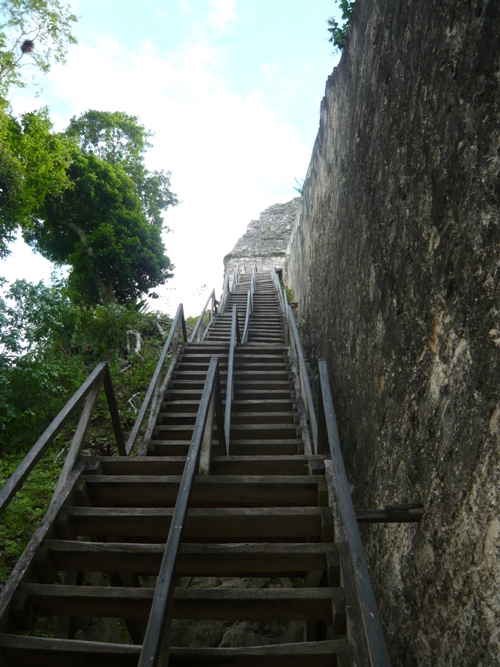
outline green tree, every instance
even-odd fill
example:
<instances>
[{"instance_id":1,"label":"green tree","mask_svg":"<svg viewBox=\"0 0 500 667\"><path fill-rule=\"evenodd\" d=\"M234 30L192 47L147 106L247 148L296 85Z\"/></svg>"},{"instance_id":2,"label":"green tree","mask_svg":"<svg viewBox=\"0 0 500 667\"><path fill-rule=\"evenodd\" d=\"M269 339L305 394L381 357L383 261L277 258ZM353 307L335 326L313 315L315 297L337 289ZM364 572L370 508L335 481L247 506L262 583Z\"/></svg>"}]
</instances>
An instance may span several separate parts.
<instances>
[{"instance_id":1,"label":"green tree","mask_svg":"<svg viewBox=\"0 0 500 667\"><path fill-rule=\"evenodd\" d=\"M170 260L166 257L159 227L149 223L144 214L134 183L126 174L122 165L104 162L91 154L84 155L75 147L72 161L67 171L71 185L64 192L53 195L49 193L24 233L25 240L36 248L47 258L57 263L71 264L68 285L74 298L85 303L125 303L137 298L152 288L165 282L172 274Z\"/></svg>"},{"instance_id":2,"label":"green tree","mask_svg":"<svg viewBox=\"0 0 500 667\"><path fill-rule=\"evenodd\" d=\"M78 375L72 366L63 350L69 349L67 342L71 340L73 329L72 320L72 307L70 301L59 292L42 284L32 285L24 281L16 281L9 289L5 298L0 299L0 441L16 441L24 436L13 423L23 415L23 427L27 432L45 426L35 421L43 422L49 414L55 415L60 406L60 398L78 386ZM48 350L54 344L61 358L58 362Z\"/></svg>"},{"instance_id":3,"label":"green tree","mask_svg":"<svg viewBox=\"0 0 500 667\"><path fill-rule=\"evenodd\" d=\"M66 172L69 162L71 145L68 139L52 133L52 126L46 109L25 114L19 119L14 118L5 108L0 106L0 258L8 254L7 244L13 239L16 227L28 225L33 211L43 203L46 194L58 195L70 184Z\"/></svg>"},{"instance_id":4,"label":"green tree","mask_svg":"<svg viewBox=\"0 0 500 667\"><path fill-rule=\"evenodd\" d=\"M0 96L5 97L11 85L24 86L29 79L30 72L39 71L46 73L54 62L64 62L67 45L77 43L71 31L76 18L69 7L56 0L0 0Z\"/></svg>"},{"instance_id":5,"label":"green tree","mask_svg":"<svg viewBox=\"0 0 500 667\"><path fill-rule=\"evenodd\" d=\"M136 191L143 205L143 211L149 222L163 228L162 212L179 203L177 197L171 190L171 173L163 170L150 172L145 167L144 158L145 152L151 145L149 140L153 135L139 123L138 117L128 115L122 112L107 112L90 110L78 117L73 117L66 131L66 135L77 141L84 154L92 154L111 164L121 164L127 174L136 185Z\"/></svg>"},{"instance_id":6,"label":"green tree","mask_svg":"<svg viewBox=\"0 0 500 667\"><path fill-rule=\"evenodd\" d=\"M327 20L328 30L331 34L329 40L340 51L344 48L347 37L353 10L356 0L336 0L342 12L342 19L343 23L339 23L333 16Z\"/></svg>"}]
</instances>

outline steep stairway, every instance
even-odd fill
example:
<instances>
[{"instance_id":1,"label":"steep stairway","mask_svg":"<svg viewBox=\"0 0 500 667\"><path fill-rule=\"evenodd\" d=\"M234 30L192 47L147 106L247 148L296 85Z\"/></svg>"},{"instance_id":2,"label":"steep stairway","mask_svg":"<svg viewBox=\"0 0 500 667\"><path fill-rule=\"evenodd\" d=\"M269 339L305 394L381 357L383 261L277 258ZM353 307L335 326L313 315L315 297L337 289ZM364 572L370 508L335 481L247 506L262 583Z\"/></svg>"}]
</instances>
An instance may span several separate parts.
<instances>
[{"instance_id":1,"label":"steep stairway","mask_svg":"<svg viewBox=\"0 0 500 667\"><path fill-rule=\"evenodd\" d=\"M181 343L149 440L143 446L139 456L83 457L56 498L0 597L0 665L10 667L64 666L123 667L166 665L296 666L371 665L367 649L358 647L352 629L351 601L347 600L334 531L330 486L325 471L326 454L305 454L304 439L307 424L298 400L296 370L291 359L275 281L269 273L257 273L247 342L234 347L234 389L227 385L233 306L237 306L240 325L245 321L251 275L244 273L227 299L225 311L216 316L200 343ZM180 542L170 593L173 601L160 625L166 632L167 642L148 655L152 621L164 581L165 545L183 492L183 475L190 464L191 443L196 439L198 416L203 409L206 379L217 365L223 404L232 391L229 441L225 441L220 417L209 423L208 458L202 444L200 470L184 500L188 511L184 527L179 528ZM167 646L171 627L178 637L181 623L210 623L222 621L230 628L246 622L274 628L264 644L246 646L244 633L239 645L213 647L208 633L206 646Z\"/></svg>"}]
</instances>

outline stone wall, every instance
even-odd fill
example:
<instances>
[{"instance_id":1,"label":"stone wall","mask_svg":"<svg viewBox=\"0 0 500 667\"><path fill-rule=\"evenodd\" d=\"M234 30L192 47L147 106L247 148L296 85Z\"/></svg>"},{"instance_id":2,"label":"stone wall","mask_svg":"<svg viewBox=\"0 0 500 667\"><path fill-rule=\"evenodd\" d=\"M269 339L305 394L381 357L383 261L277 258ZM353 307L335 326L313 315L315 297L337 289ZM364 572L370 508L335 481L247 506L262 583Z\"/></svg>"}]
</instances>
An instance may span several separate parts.
<instances>
[{"instance_id":1,"label":"stone wall","mask_svg":"<svg viewBox=\"0 0 500 667\"><path fill-rule=\"evenodd\" d=\"M268 270L273 266L277 268L282 267L284 263L286 250L293 224L296 218L300 203L300 196L284 204L275 204L264 211L257 220L252 220L249 224L246 232L238 241L232 251L224 257L224 267L225 273L232 273L235 263L244 264L248 272L255 262L259 271Z\"/></svg>"},{"instance_id":2,"label":"stone wall","mask_svg":"<svg viewBox=\"0 0 500 667\"><path fill-rule=\"evenodd\" d=\"M299 302L299 320L303 341L311 362L322 356L327 357L343 446L356 506L364 507L423 501L426 515L418 526L370 526L362 532L394 666L487 666L500 665L500 232L500 3L496 0L364 0L357 3L352 36L339 64L329 79L321 109L321 123L303 193L303 206L289 245L285 278Z\"/></svg>"}]
</instances>

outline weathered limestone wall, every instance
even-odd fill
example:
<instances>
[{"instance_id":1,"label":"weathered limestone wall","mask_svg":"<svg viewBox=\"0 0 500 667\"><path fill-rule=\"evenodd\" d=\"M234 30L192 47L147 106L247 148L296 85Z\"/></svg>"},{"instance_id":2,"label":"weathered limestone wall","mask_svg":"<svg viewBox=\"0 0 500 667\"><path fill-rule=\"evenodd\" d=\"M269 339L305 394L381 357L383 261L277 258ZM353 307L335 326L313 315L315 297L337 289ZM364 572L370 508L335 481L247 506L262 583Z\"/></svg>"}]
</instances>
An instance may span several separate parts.
<instances>
[{"instance_id":1,"label":"weathered limestone wall","mask_svg":"<svg viewBox=\"0 0 500 667\"><path fill-rule=\"evenodd\" d=\"M297 197L286 203L273 205L261 213L258 220L252 220L249 224L246 232L238 241L232 251L224 257L224 270L231 273L236 263L244 264L249 271L255 262L259 271L267 271L273 266L282 267L284 263L286 250L290 237L292 226L296 218L300 203L300 197Z\"/></svg>"},{"instance_id":2,"label":"weathered limestone wall","mask_svg":"<svg viewBox=\"0 0 500 667\"><path fill-rule=\"evenodd\" d=\"M303 193L303 207L289 246L285 277L298 302L301 332L309 358L327 357L344 452L357 507L423 501L427 513L419 526L369 526L363 533L394 666L500 666L500 225L500 2L496 0L365 0L358 2L351 42L328 82L321 110L321 124Z\"/></svg>"}]
</instances>

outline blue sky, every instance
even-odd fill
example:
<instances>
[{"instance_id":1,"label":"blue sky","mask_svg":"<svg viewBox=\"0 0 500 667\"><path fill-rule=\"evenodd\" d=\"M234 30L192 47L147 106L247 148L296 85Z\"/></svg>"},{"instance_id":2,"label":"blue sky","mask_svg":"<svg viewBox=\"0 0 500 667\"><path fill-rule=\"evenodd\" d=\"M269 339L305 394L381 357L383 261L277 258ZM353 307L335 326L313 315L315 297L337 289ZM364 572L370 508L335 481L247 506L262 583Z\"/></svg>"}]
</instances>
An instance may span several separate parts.
<instances>
[{"instance_id":1,"label":"blue sky","mask_svg":"<svg viewBox=\"0 0 500 667\"><path fill-rule=\"evenodd\" d=\"M205 291L222 286L222 258L261 211L274 203L289 201L294 195L294 179L305 176L319 121L319 107L327 78L339 58L331 56L326 20L338 10L332 0L142 0L74 0L74 10L80 18L75 30L79 44L70 48L66 65L55 67L42 81L38 98L30 87L15 92L12 101L14 109L20 112L47 105L57 129L64 129L70 117L90 108L113 111L118 110L138 116L143 124L155 133L147 159L148 167L172 170L172 184L183 203L164 217L172 231L164 236L168 254L176 267L174 279L158 290L163 298L155 305L172 313L181 300L188 314L196 314L203 304ZM50 276L50 267L42 258L28 256L19 242L11 259L0 265L0 275L36 280Z\"/></svg>"}]
</instances>

